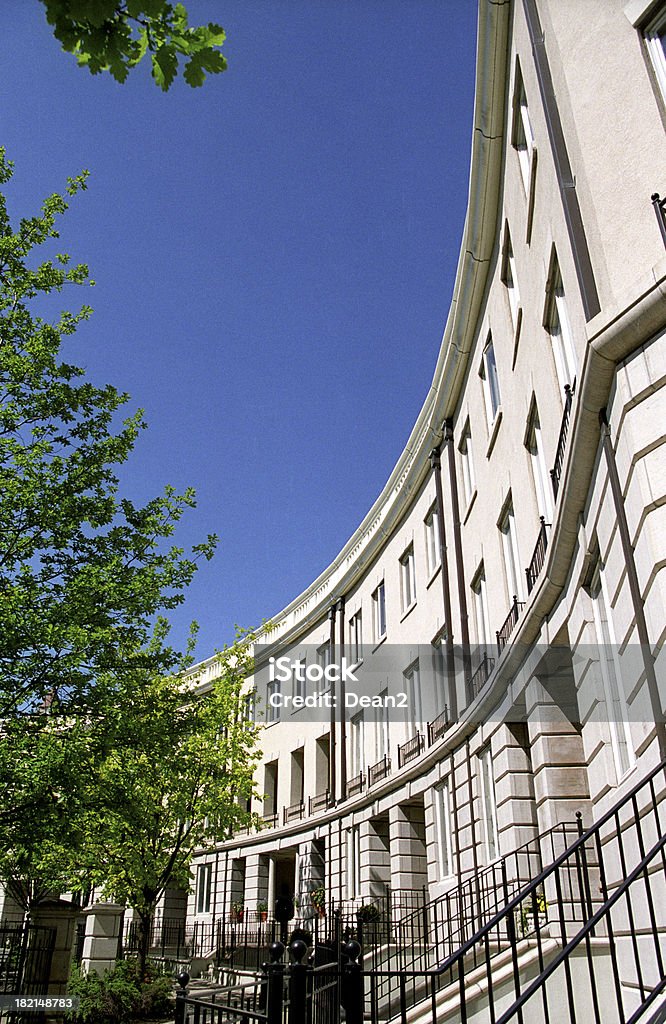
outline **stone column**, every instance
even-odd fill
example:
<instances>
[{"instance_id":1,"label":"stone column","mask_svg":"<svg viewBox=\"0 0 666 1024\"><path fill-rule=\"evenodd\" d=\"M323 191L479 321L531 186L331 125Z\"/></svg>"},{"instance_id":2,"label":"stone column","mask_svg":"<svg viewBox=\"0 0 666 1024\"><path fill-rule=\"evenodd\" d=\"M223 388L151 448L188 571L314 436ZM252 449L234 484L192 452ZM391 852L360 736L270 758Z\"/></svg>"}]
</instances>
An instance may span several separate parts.
<instances>
[{"instance_id":1,"label":"stone column","mask_svg":"<svg viewBox=\"0 0 666 1024\"><path fill-rule=\"evenodd\" d=\"M389 811L389 831L391 862L391 890L405 889L409 890L420 889L427 884L427 861L425 839L425 817L423 801L418 804L401 804L391 807Z\"/></svg>"},{"instance_id":2,"label":"stone column","mask_svg":"<svg viewBox=\"0 0 666 1024\"><path fill-rule=\"evenodd\" d=\"M62 995L66 993L69 976L75 936L76 922L79 915L79 908L63 900L44 901L30 911L30 923L40 928L55 929L55 941L51 963L47 995ZM29 946L25 983L26 991L30 988L31 959ZM36 938L36 942L41 943L41 938Z\"/></svg>"},{"instance_id":3,"label":"stone column","mask_svg":"<svg viewBox=\"0 0 666 1024\"><path fill-rule=\"evenodd\" d=\"M81 967L87 973L103 974L113 966L118 956L120 940L120 933L125 908L121 905L110 903L97 903L82 912L86 923Z\"/></svg>"}]
</instances>

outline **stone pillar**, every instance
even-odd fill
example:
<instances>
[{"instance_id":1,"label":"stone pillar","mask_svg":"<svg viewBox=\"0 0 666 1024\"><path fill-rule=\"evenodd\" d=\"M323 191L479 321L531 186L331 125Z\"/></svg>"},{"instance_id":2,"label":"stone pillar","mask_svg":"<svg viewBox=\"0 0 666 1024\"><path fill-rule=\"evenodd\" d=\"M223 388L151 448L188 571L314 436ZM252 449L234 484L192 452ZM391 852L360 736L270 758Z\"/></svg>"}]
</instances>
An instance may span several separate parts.
<instances>
[{"instance_id":1,"label":"stone pillar","mask_svg":"<svg viewBox=\"0 0 666 1024\"><path fill-rule=\"evenodd\" d=\"M51 963L47 995L64 995L67 989L76 930L76 921L79 915L79 908L61 899L42 902L30 911L30 923L40 928L55 929L55 941ZM30 946L28 952L28 963L24 987L29 991L30 983Z\"/></svg>"},{"instance_id":2,"label":"stone pillar","mask_svg":"<svg viewBox=\"0 0 666 1024\"><path fill-rule=\"evenodd\" d=\"M420 889L427 884L427 860L425 838L425 817L423 800L419 803L394 805L389 811L389 830L391 861L391 890L405 889L409 890Z\"/></svg>"},{"instance_id":3,"label":"stone pillar","mask_svg":"<svg viewBox=\"0 0 666 1024\"><path fill-rule=\"evenodd\" d=\"M389 824L388 815L364 820L360 824L360 878L362 894L375 899L384 897L391 882L391 865L389 835Z\"/></svg>"},{"instance_id":4,"label":"stone pillar","mask_svg":"<svg viewBox=\"0 0 666 1024\"><path fill-rule=\"evenodd\" d=\"M98 903L82 911L86 924L81 965L84 972L102 974L113 967L118 956L122 923L125 908L121 905L110 903Z\"/></svg>"}]
</instances>

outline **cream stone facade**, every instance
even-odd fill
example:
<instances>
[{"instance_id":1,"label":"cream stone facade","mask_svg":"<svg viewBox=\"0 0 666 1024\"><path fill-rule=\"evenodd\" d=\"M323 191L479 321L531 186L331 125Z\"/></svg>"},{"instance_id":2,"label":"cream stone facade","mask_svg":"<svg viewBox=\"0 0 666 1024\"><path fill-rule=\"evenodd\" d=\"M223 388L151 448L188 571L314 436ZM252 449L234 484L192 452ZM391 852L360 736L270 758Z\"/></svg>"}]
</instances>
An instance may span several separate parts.
<instances>
[{"instance_id":1,"label":"cream stone facade","mask_svg":"<svg viewBox=\"0 0 666 1024\"><path fill-rule=\"evenodd\" d=\"M657 195L666 193L666 101L664 43L666 4L618 0L480 0L476 92L468 209L454 292L430 390L389 481L355 533L326 571L277 616L258 660L300 650L308 660L334 638L334 657L369 660L390 647L397 675L371 692L409 688L427 650L439 666L429 705L405 722L352 712L344 723L285 708L260 734L262 757L253 809L265 819L265 827L212 845L198 856L187 919L211 922L228 916L234 902L253 912L263 900L271 907L283 883L308 908L310 891L320 886L337 906L357 904L386 892L416 892L425 903L561 822L591 824L666 756L663 718L666 664L666 229ZM217 668L213 658L196 669L203 686ZM665 790L661 774L651 796L658 805Z\"/></svg>"}]
</instances>

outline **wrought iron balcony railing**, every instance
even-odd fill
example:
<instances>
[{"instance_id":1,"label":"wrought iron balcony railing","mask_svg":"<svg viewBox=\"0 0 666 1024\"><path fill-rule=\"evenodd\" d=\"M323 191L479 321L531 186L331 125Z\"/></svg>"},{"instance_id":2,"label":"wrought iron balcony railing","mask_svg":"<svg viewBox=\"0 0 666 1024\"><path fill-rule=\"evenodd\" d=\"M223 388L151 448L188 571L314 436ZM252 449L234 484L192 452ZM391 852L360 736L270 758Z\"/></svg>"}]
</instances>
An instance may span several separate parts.
<instances>
[{"instance_id":1,"label":"wrought iron balcony railing","mask_svg":"<svg viewBox=\"0 0 666 1024\"><path fill-rule=\"evenodd\" d=\"M449 724L449 709L446 705L443 711L431 722L428 723L428 745L431 746L438 741L445 732Z\"/></svg>"},{"instance_id":2,"label":"wrought iron balcony railing","mask_svg":"<svg viewBox=\"0 0 666 1024\"><path fill-rule=\"evenodd\" d=\"M310 797L309 800L309 814L312 815L327 809L331 805L329 790L328 790Z\"/></svg>"},{"instance_id":3,"label":"wrought iron balcony railing","mask_svg":"<svg viewBox=\"0 0 666 1024\"><path fill-rule=\"evenodd\" d=\"M276 811L275 813L263 815L262 820L262 828L273 828L277 827L278 823L278 815Z\"/></svg>"},{"instance_id":4,"label":"wrought iron balcony railing","mask_svg":"<svg viewBox=\"0 0 666 1024\"><path fill-rule=\"evenodd\" d=\"M304 815L304 801L302 800L284 808L283 817L284 824L287 824L293 821L302 819Z\"/></svg>"},{"instance_id":5,"label":"wrought iron balcony railing","mask_svg":"<svg viewBox=\"0 0 666 1024\"><path fill-rule=\"evenodd\" d=\"M349 797L354 796L363 791L365 784L365 777L363 771L349 780L347 784L347 793Z\"/></svg>"},{"instance_id":6,"label":"wrought iron balcony railing","mask_svg":"<svg viewBox=\"0 0 666 1024\"><path fill-rule=\"evenodd\" d=\"M389 757L385 755L380 761L368 768L368 786L370 787L388 776L391 769L391 761Z\"/></svg>"},{"instance_id":7,"label":"wrought iron balcony railing","mask_svg":"<svg viewBox=\"0 0 666 1024\"><path fill-rule=\"evenodd\" d=\"M506 618L500 630L496 632L498 651L501 652L506 645L518 621L521 610L524 606L524 602L520 602L514 594L513 602Z\"/></svg>"},{"instance_id":8,"label":"wrought iron balcony railing","mask_svg":"<svg viewBox=\"0 0 666 1024\"><path fill-rule=\"evenodd\" d=\"M398 767L402 767L419 756L425 746L423 733L417 732L410 740L398 747Z\"/></svg>"},{"instance_id":9,"label":"wrought iron balcony railing","mask_svg":"<svg viewBox=\"0 0 666 1024\"><path fill-rule=\"evenodd\" d=\"M550 470L550 475L554 497L557 498L559 483L564 462L564 458L566 447L571 409L573 397L575 390L575 380L573 386L567 384L564 388L565 392L565 398L563 414L558 441L553 469Z\"/></svg>"},{"instance_id":10,"label":"wrought iron balcony railing","mask_svg":"<svg viewBox=\"0 0 666 1024\"><path fill-rule=\"evenodd\" d=\"M531 593L545 562L548 540L547 530L550 528L550 524L546 524L543 516L541 515L539 533L529 567L525 570L528 594Z\"/></svg>"},{"instance_id":11,"label":"wrought iron balcony railing","mask_svg":"<svg viewBox=\"0 0 666 1024\"><path fill-rule=\"evenodd\" d=\"M661 198L659 193L654 193L651 197L661 232L664 243L666 246L666 197Z\"/></svg>"},{"instance_id":12,"label":"wrought iron balcony railing","mask_svg":"<svg viewBox=\"0 0 666 1024\"><path fill-rule=\"evenodd\" d=\"M481 661L469 680L468 689L469 689L468 698L470 703L479 693L489 678L495 666L495 659L489 656L486 650Z\"/></svg>"}]
</instances>

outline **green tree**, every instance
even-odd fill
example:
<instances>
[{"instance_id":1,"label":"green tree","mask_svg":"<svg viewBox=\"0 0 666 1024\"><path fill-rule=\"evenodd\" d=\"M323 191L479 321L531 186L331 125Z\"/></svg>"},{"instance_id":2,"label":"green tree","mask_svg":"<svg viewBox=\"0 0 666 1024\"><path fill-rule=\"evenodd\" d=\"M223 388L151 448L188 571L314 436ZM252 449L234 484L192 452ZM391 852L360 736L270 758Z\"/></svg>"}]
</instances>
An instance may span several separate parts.
<instances>
[{"instance_id":1,"label":"green tree","mask_svg":"<svg viewBox=\"0 0 666 1024\"><path fill-rule=\"evenodd\" d=\"M226 36L223 27L213 23L190 27L186 7L181 3L173 4L164 0L41 0L46 10L47 19L64 50L75 55L79 64L85 66L94 74L107 71L119 82L125 81L131 69L149 53L154 81L163 91L167 91L177 75L180 57L185 59L183 76L188 85L195 87L203 84L207 73L218 73L226 70L227 62L220 50Z\"/></svg>"}]
</instances>

